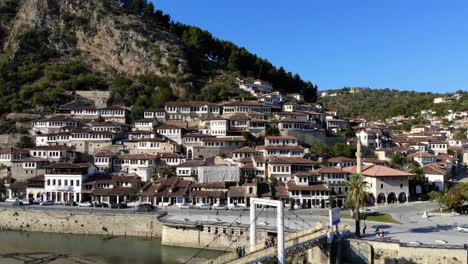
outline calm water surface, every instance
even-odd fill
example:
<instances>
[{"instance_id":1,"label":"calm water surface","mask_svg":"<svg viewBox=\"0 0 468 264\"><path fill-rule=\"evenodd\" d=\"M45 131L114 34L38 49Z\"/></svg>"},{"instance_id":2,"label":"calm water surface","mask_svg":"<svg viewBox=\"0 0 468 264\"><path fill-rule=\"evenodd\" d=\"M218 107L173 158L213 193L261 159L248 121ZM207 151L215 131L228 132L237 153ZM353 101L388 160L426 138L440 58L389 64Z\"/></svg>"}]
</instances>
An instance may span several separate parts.
<instances>
[{"instance_id":1,"label":"calm water surface","mask_svg":"<svg viewBox=\"0 0 468 264\"><path fill-rule=\"evenodd\" d=\"M63 254L50 263L159 263L182 263L199 251L198 249L183 248L179 247L161 246L161 239L156 239L148 240L140 238L128 237L116 237L109 239L103 236L62 234L50 233L5 231L0 231L0 263L18 263L15 261L25 258L30 260L50 257L59 254ZM222 253L218 251L203 251L199 256L200 258L197 262L218 256Z\"/></svg>"}]
</instances>

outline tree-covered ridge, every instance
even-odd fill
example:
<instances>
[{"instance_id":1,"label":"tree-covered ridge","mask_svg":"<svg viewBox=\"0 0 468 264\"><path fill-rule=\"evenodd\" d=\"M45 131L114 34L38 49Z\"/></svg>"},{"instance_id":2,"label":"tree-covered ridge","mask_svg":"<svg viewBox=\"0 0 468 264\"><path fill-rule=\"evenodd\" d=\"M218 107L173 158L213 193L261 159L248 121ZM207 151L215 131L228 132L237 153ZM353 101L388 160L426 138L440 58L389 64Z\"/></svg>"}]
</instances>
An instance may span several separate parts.
<instances>
[{"instance_id":1,"label":"tree-covered ridge","mask_svg":"<svg viewBox=\"0 0 468 264\"><path fill-rule=\"evenodd\" d=\"M434 104L433 100L437 97L447 96L445 95L426 92L404 91L389 89L374 89L362 88L352 91L348 88L330 91L329 94L337 93L336 97L328 95L319 97L318 101L322 103L325 108L337 110L345 115L352 117L364 117L383 120L392 117L400 115L411 116L423 110L434 110L438 116L446 116L448 108L454 111L468 110L468 93L461 91L456 92L462 96L458 101L447 104Z\"/></svg>"},{"instance_id":2,"label":"tree-covered ridge","mask_svg":"<svg viewBox=\"0 0 468 264\"><path fill-rule=\"evenodd\" d=\"M275 66L266 60L255 55L231 42L217 39L208 32L199 28L172 21L169 15L155 8L154 4L143 0L88 0L80 2L69 2L77 11L64 10L59 8L64 3L44 0L25 0L20 2L12 1L0 6L0 10L9 16L0 17L0 46L6 48L5 41L10 41L15 49L13 55L9 49L0 50L0 113L30 109L34 111L53 110L61 104L71 99L73 91L86 89L111 90L112 98L110 103L132 106L138 109L161 106L166 100L196 100L219 101L231 98L248 96L235 88L237 78L258 78L272 83L275 89L285 93L300 92L304 93L308 101L316 100L316 87L310 82L305 82L297 75ZM166 39L161 34L166 34L171 40L168 48L156 43L134 43L145 47L144 54L151 54L157 70L138 75L131 75L114 68L103 72L103 67L112 68L111 64L98 67L90 64L89 54L77 45L77 36L81 34L93 36L98 30L84 16L99 17L112 16L118 19L113 26L121 30L141 31L147 34L160 34L160 39ZM59 30L45 28L25 27L11 35L16 22L15 15L21 11L21 5L30 1L42 1L55 7L54 11L40 18L64 26ZM127 25L123 21L131 21Z\"/></svg>"},{"instance_id":3,"label":"tree-covered ridge","mask_svg":"<svg viewBox=\"0 0 468 264\"><path fill-rule=\"evenodd\" d=\"M159 26L168 30L179 37L185 45L187 58L190 63L192 74L213 76L221 69L238 73L242 76L249 76L270 82L277 90L290 93L299 92L304 92L304 90L312 90L313 94L308 98L310 101L315 100L316 87L309 81L305 82L299 75L288 72L282 67L277 68L267 60L259 57L253 54L243 47L239 47L233 43L228 41L218 39L209 32L196 27L177 22L170 21L170 16L164 13L160 10L156 10L154 4L145 0L120 0L120 4L125 11L141 17L148 22Z\"/></svg>"}]
</instances>

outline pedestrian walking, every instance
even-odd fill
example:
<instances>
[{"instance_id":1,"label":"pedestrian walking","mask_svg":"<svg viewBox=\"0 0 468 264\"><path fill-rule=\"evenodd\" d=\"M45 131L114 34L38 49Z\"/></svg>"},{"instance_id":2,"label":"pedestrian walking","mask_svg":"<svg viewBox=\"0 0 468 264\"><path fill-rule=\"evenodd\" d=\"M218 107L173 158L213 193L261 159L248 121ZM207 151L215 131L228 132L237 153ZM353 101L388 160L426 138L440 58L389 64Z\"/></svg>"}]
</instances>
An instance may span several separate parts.
<instances>
[{"instance_id":1,"label":"pedestrian walking","mask_svg":"<svg viewBox=\"0 0 468 264\"><path fill-rule=\"evenodd\" d=\"M364 223L363 231L362 232L364 237L366 234L366 226Z\"/></svg>"},{"instance_id":2,"label":"pedestrian walking","mask_svg":"<svg viewBox=\"0 0 468 264\"><path fill-rule=\"evenodd\" d=\"M242 256L245 256L245 245L243 245L242 248Z\"/></svg>"}]
</instances>

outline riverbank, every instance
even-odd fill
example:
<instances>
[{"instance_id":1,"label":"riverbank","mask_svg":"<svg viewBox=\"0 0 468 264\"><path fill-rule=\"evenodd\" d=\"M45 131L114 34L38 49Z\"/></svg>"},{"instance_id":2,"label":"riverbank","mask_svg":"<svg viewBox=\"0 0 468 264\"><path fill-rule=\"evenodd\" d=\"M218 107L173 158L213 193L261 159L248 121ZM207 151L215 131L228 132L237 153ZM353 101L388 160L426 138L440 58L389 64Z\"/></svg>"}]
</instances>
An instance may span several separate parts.
<instances>
[{"instance_id":1,"label":"riverbank","mask_svg":"<svg viewBox=\"0 0 468 264\"><path fill-rule=\"evenodd\" d=\"M34 263L70 263L89 264L93 263L101 264L140 263L144 264L148 263L163 263L174 264L183 263L199 251L197 249L163 246L159 238L147 239L135 237L114 237L91 235L60 234L54 233L25 232L15 231L0 231L0 263L5 264L12 264L29 262ZM196 262L200 263L204 260L210 259L221 254L220 252L209 250L205 250L198 257Z\"/></svg>"},{"instance_id":2,"label":"riverbank","mask_svg":"<svg viewBox=\"0 0 468 264\"><path fill-rule=\"evenodd\" d=\"M162 226L159 219L163 214L159 213L143 214L121 214L116 211L108 211L104 212L96 211L65 211L55 210L53 211L29 209L28 207L4 207L0 209L0 230L23 231L56 233L73 234L86 234L111 236L131 236L151 238L156 237L161 237L162 230Z\"/></svg>"}]
</instances>

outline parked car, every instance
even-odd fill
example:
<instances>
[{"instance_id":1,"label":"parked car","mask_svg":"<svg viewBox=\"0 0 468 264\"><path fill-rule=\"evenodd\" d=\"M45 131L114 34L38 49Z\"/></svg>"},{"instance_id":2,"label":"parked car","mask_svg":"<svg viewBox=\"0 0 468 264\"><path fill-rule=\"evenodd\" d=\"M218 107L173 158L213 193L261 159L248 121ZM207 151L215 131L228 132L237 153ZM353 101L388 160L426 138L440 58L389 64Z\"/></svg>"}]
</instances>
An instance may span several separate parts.
<instances>
[{"instance_id":1,"label":"parked car","mask_svg":"<svg viewBox=\"0 0 468 264\"><path fill-rule=\"evenodd\" d=\"M142 203L138 201L130 201L132 202L127 202L127 206L130 207L136 207L140 205Z\"/></svg>"},{"instance_id":2,"label":"parked car","mask_svg":"<svg viewBox=\"0 0 468 264\"><path fill-rule=\"evenodd\" d=\"M228 210L228 207L225 205L217 205L212 208L215 210Z\"/></svg>"},{"instance_id":3,"label":"parked car","mask_svg":"<svg viewBox=\"0 0 468 264\"><path fill-rule=\"evenodd\" d=\"M29 200L27 199L25 199L21 201L24 205L30 205L31 204Z\"/></svg>"},{"instance_id":4,"label":"parked car","mask_svg":"<svg viewBox=\"0 0 468 264\"><path fill-rule=\"evenodd\" d=\"M20 199L16 197L14 198L8 198L4 201L8 203L13 203L19 200Z\"/></svg>"},{"instance_id":5,"label":"parked car","mask_svg":"<svg viewBox=\"0 0 468 264\"><path fill-rule=\"evenodd\" d=\"M197 205L197 209L205 210L209 210L211 209L211 205L209 204L202 204L198 206Z\"/></svg>"},{"instance_id":6,"label":"parked car","mask_svg":"<svg viewBox=\"0 0 468 264\"><path fill-rule=\"evenodd\" d=\"M178 208L183 209L188 209L193 208L193 206L187 203L184 203L178 206L180 207Z\"/></svg>"},{"instance_id":7,"label":"parked car","mask_svg":"<svg viewBox=\"0 0 468 264\"><path fill-rule=\"evenodd\" d=\"M235 205L231 207L230 210L239 211L246 210L246 207L238 205Z\"/></svg>"},{"instance_id":8,"label":"parked car","mask_svg":"<svg viewBox=\"0 0 468 264\"><path fill-rule=\"evenodd\" d=\"M139 204L137 207L136 211L139 212L150 212L154 210L156 208L152 205L147 203L143 204Z\"/></svg>"},{"instance_id":9,"label":"parked car","mask_svg":"<svg viewBox=\"0 0 468 264\"><path fill-rule=\"evenodd\" d=\"M109 208L110 207L109 203L103 202L102 205L103 208Z\"/></svg>"},{"instance_id":10,"label":"parked car","mask_svg":"<svg viewBox=\"0 0 468 264\"><path fill-rule=\"evenodd\" d=\"M18 200L13 203L11 204L14 206L24 206L24 203L22 201Z\"/></svg>"},{"instance_id":11,"label":"parked car","mask_svg":"<svg viewBox=\"0 0 468 264\"><path fill-rule=\"evenodd\" d=\"M34 200L33 200L32 204L40 204L43 200L39 198L38 198Z\"/></svg>"},{"instance_id":12,"label":"parked car","mask_svg":"<svg viewBox=\"0 0 468 264\"><path fill-rule=\"evenodd\" d=\"M126 203L122 203L116 204L118 203L113 203L112 205L111 203L111 208L116 209L123 209L128 207Z\"/></svg>"},{"instance_id":13,"label":"parked car","mask_svg":"<svg viewBox=\"0 0 468 264\"><path fill-rule=\"evenodd\" d=\"M90 202L88 201L86 202L82 202L78 203L78 206L81 207L91 207L94 205Z\"/></svg>"},{"instance_id":14,"label":"parked car","mask_svg":"<svg viewBox=\"0 0 468 264\"><path fill-rule=\"evenodd\" d=\"M464 233L468 233L468 224L466 225L460 225L457 227L457 231Z\"/></svg>"},{"instance_id":15,"label":"parked car","mask_svg":"<svg viewBox=\"0 0 468 264\"><path fill-rule=\"evenodd\" d=\"M362 208L364 209L360 209L360 212L367 215L374 215L378 213L374 210L367 208Z\"/></svg>"},{"instance_id":16,"label":"parked car","mask_svg":"<svg viewBox=\"0 0 468 264\"><path fill-rule=\"evenodd\" d=\"M48 200L41 202L40 205L43 206L50 206L55 204L56 203L52 200Z\"/></svg>"},{"instance_id":17,"label":"parked car","mask_svg":"<svg viewBox=\"0 0 468 264\"><path fill-rule=\"evenodd\" d=\"M100 207L98 208L103 207L103 204L97 201L93 202L92 201L92 206L96 207Z\"/></svg>"},{"instance_id":18,"label":"parked car","mask_svg":"<svg viewBox=\"0 0 468 264\"><path fill-rule=\"evenodd\" d=\"M67 206L77 206L77 203L75 201L69 200L70 201L66 201L64 205Z\"/></svg>"}]
</instances>

